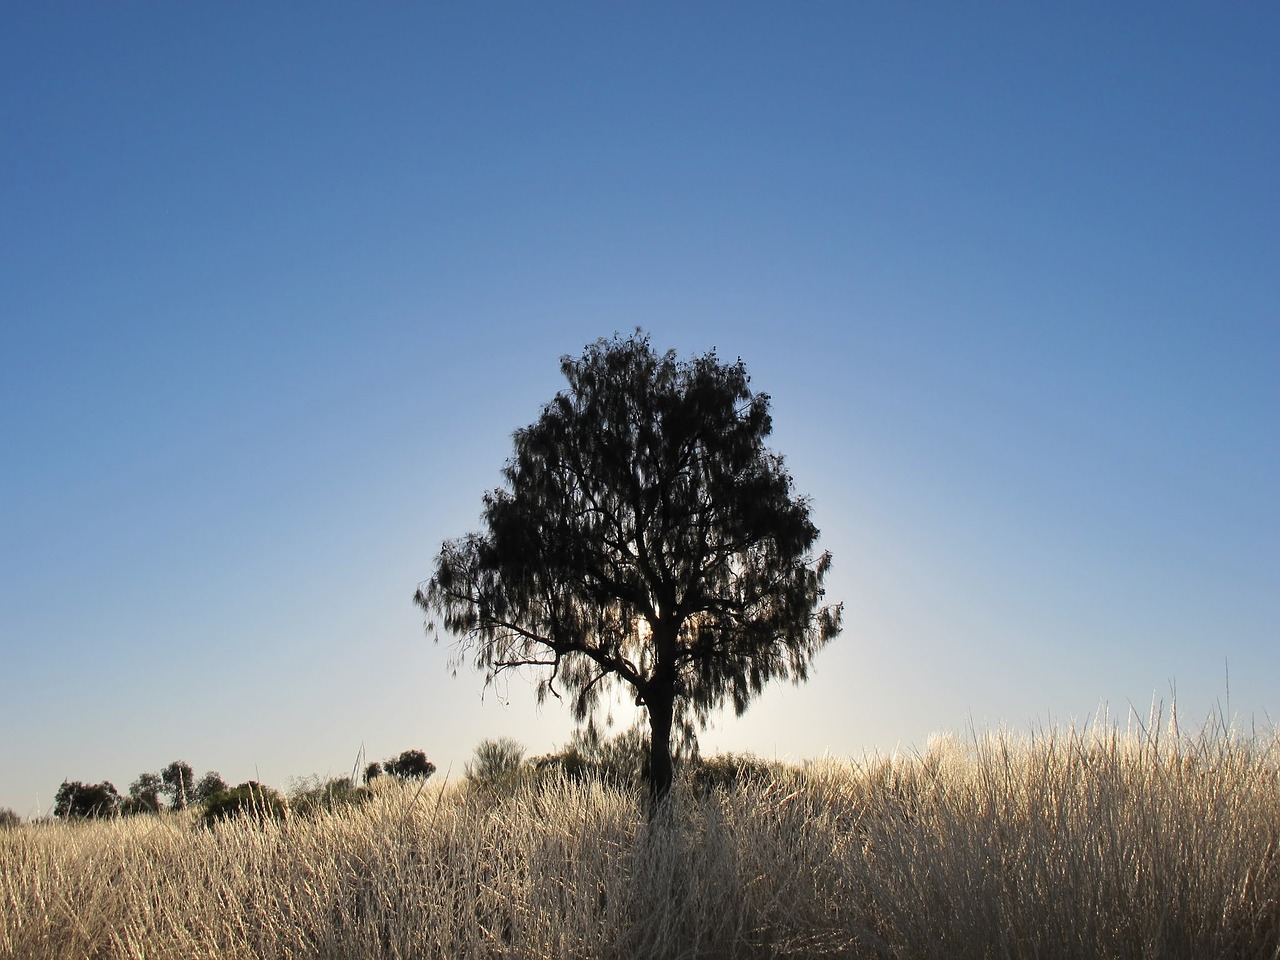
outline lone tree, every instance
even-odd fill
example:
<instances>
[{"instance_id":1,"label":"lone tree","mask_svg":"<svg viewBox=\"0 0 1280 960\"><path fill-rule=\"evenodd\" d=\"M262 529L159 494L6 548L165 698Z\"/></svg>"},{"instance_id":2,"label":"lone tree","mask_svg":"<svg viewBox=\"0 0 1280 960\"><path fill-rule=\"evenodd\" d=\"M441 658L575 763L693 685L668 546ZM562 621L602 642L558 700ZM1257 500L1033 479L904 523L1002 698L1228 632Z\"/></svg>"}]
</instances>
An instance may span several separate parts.
<instances>
[{"instance_id":1,"label":"lone tree","mask_svg":"<svg viewBox=\"0 0 1280 960\"><path fill-rule=\"evenodd\" d=\"M160 808L160 796L164 789L163 781L157 773L145 772L130 784L128 798L122 805L129 813L158 812Z\"/></svg>"},{"instance_id":2,"label":"lone tree","mask_svg":"<svg viewBox=\"0 0 1280 960\"><path fill-rule=\"evenodd\" d=\"M121 798L115 786L107 781L96 784L85 784L80 781L64 781L55 795L54 816L63 819L96 819L114 816L117 812L121 802Z\"/></svg>"},{"instance_id":3,"label":"lone tree","mask_svg":"<svg viewBox=\"0 0 1280 960\"><path fill-rule=\"evenodd\" d=\"M560 366L569 386L544 407L538 421L514 433L514 454L503 470L506 485L484 496L483 531L443 543L433 575L414 595L438 640L437 620L458 639L454 663L472 660L490 683L507 669L546 668L537 685L538 699L568 691L575 720L586 721L606 689L622 687L648 710L651 814L672 785L672 730L692 734L727 699L739 715L772 678L805 679L814 654L840 632L842 605L820 606L831 554L811 555L818 536L806 498L794 495L782 458L764 446L771 429L768 395L752 392L744 363L722 363L713 351L689 360L654 353L648 336L639 331L626 339L598 340L578 358L563 356Z\"/></svg>"},{"instance_id":4,"label":"lone tree","mask_svg":"<svg viewBox=\"0 0 1280 960\"><path fill-rule=\"evenodd\" d=\"M428 760L424 752L420 750L411 749L404 751L397 757L382 761L382 771L402 780L414 779L425 780L431 777L436 769L435 764Z\"/></svg>"},{"instance_id":5,"label":"lone tree","mask_svg":"<svg viewBox=\"0 0 1280 960\"><path fill-rule=\"evenodd\" d=\"M160 777L163 785L160 790L169 798L170 809L182 811L195 796L195 784L193 767L183 761L175 760L161 770Z\"/></svg>"},{"instance_id":6,"label":"lone tree","mask_svg":"<svg viewBox=\"0 0 1280 960\"><path fill-rule=\"evenodd\" d=\"M190 799L197 803L205 803L212 797L228 789L228 785L217 771L209 771L196 783Z\"/></svg>"}]
</instances>

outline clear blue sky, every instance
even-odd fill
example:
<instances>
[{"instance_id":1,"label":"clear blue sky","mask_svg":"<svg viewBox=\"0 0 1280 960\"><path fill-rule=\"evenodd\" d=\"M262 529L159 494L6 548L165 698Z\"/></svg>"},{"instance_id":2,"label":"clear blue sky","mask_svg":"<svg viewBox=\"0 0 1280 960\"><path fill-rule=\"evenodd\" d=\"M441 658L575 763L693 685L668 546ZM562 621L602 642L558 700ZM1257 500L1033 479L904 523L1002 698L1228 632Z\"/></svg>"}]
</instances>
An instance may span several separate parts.
<instances>
[{"instance_id":1,"label":"clear blue sky","mask_svg":"<svg viewBox=\"0 0 1280 960\"><path fill-rule=\"evenodd\" d=\"M1118 718L1176 690L1183 719L1198 722L1220 700L1244 726L1280 714L1280 15L1276 4L383 4L8 4L0 17L0 803L27 815L47 810L62 779L129 781L178 757L233 781L349 771L362 744L372 759L417 746L456 778L478 739L509 734L541 753L568 738L568 713L513 682L503 703L470 671L453 680L409 599L443 540L477 528L481 494L498 483L511 438L559 388L558 358L601 336L644 326L658 347L739 357L774 400L775 437L835 559L829 596L846 603L846 628L803 688L779 687L705 736L704 746L789 758L922 746L930 731L1087 721L1104 702Z\"/></svg>"}]
</instances>

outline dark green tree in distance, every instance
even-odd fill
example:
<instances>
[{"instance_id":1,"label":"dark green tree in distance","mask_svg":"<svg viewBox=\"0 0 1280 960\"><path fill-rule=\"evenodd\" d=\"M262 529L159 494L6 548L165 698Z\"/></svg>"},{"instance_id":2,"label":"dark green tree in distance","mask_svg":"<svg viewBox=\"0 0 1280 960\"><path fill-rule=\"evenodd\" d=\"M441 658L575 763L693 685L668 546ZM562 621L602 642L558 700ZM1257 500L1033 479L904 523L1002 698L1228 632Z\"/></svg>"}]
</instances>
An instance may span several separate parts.
<instances>
[{"instance_id":1,"label":"dark green tree in distance","mask_svg":"<svg viewBox=\"0 0 1280 960\"><path fill-rule=\"evenodd\" d=\"M287 804L277 790L254 781L247 781L232 788L213 794L205 803L200 822L206 826L213 826L223 821L240 818L246 821L256 821L261 824L271 820L282 820L287 812Z\"/></svg>"},{"instance_id":2,"label":"dark green tree in distance","mask_svg":"<svg viewBox=\"0 0 1280 960\"><path fill-rule=\"evenodd\" d=\"M155 773L145 772L130 784L128 798L125 802L126 812L131 813L158 812L160 808L160 797L164 790L164 784L160 776Z\"/></svg>"},{"instance_id":3,"label":"dark green tree in distance","mask_svg":"<svg viewBox=\"0 0 1280 960\"><path fill-rule=\"evenodd\" d=\"M363 783L367 786L375 780L383 775L384 771L381 762L374 761L367 764L362 774Z\"/></svg>"},{"instance_id":4,"label":"dark green tree in distance","mask_svg":"<svg viewBox=\"0 0 1280 960\"><path fill-rule=\"evenodd\" d=\"M384 761L381 767L385 773L401 779L411 779L426 780L435 773L436 766L428 760L424 752L420 750L405 750L398 757Z\"/></svg>"},{"instance_id":5,"label":"dark green tree in distance","mask_svg":"<svg viewBox=\"0 0 1280 960\"><path fill-rule=\"evenodd\" d=\"M182 760L175 760L161 770L160 775L163 785L163 791L168 799L170 808L174 810L183 810L195 797L195 785L193 768Z\"/></svg>"},{"instance_id":6,"label":"dark green tree in distance","mask_svg":"<svg viewBox=\"0 0 1280 960\"><path fill-rule=\"evenodd\" d=\"M822 605L830 554L812 555L818 537L807 498L795 495L782 459L764 445L772 429L768 395L753 392L743 362L723 363L713 352L687 360L655 352L639 330L627 339L599 340L578 357L562 357L561 368L569 386L544 407L537 421L514 434L514 453L503 471L506 484L483 497L483 531L443 543L433 575L414 595L437 639L439 625L458 639L454 664L469 660L491 681L508 669L542 668L538 697L567 691L576 720L588 720L604 691L620 686L648 711L652 814L672 784L672 732L691 736L727 700L739 715L771 679L805 680L813 655L840 632L842 605Z\"/></svg>"},{"instance_id":7,"label":"dark green tree in distance","mask_svg":"<svg viewBox=\"0 0 1280 960\"><path fill-rule=\"evenodd\" d=\"M195 785L190 799L195 803L205 804L214 795L224 792L228 789L228 785L217 771L207 771Z\"/></svg>"},{"instance_id":8,"label":"dark green tree in distance","mask_svg":"<svg viewBox=\"0 0 1280 960\"><path fill-rule=\"evenodd\" d=\"M85 784L78 781L63 781L55 796L54 815L60 819L87 819L112 817L118 810L122 799L114 785L106 781L96 784Z\"/></svg>"}]
</instances>

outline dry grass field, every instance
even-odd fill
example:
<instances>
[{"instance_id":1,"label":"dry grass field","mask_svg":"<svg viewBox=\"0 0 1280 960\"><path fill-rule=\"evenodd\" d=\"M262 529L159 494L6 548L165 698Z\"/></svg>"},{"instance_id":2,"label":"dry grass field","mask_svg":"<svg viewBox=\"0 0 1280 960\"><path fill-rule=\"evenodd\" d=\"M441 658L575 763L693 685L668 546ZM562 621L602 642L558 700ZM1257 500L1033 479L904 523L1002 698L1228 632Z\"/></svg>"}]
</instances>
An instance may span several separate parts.
<instances>
[{"instance_id":1,"label":"dry grass field","mask_svg":"<svg viewBox=\"0 0 1280 960\"><path fill-rule=\"evenodd\" d=\"M664 817L649 825L637 792L545 778L489 790L466 784L384 788L364 805L261 825L245 820L206 829L178 815L75 824L38 824L0 831L0 955L25 960L236 960L252 958L713 958L773 956L875 958L1280 958L1280 743L1274 735L1241 738L1220 730L1189 738L1157 733L1063 732L1026 738L1000 735L934 740L924 755L814 764L713 791L680 787Z\"/></svg>"}]
</instances>

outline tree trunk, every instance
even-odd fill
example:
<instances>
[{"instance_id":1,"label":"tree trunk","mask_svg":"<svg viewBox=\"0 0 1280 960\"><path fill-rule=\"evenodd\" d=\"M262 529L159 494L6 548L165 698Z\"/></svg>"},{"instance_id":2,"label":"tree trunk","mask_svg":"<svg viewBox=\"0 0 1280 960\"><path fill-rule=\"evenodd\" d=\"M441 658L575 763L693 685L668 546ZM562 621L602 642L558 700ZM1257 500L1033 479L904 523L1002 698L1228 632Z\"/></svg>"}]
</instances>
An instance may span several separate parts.
<instances>
[{"instance_id":1,"label":"tree trunk","mask_svg":"<svg viewBox=\"0 0 1280 960\"><path fill-rule=\"evenodd\" d=\"M662 804L669 794L673 780L673 766L670 743L673 720L674 695L668 694L664 696L651 696L646 699L651 732L649 772L650 797L649 820L655 819Z\"/></svg>"}]
</instances>

